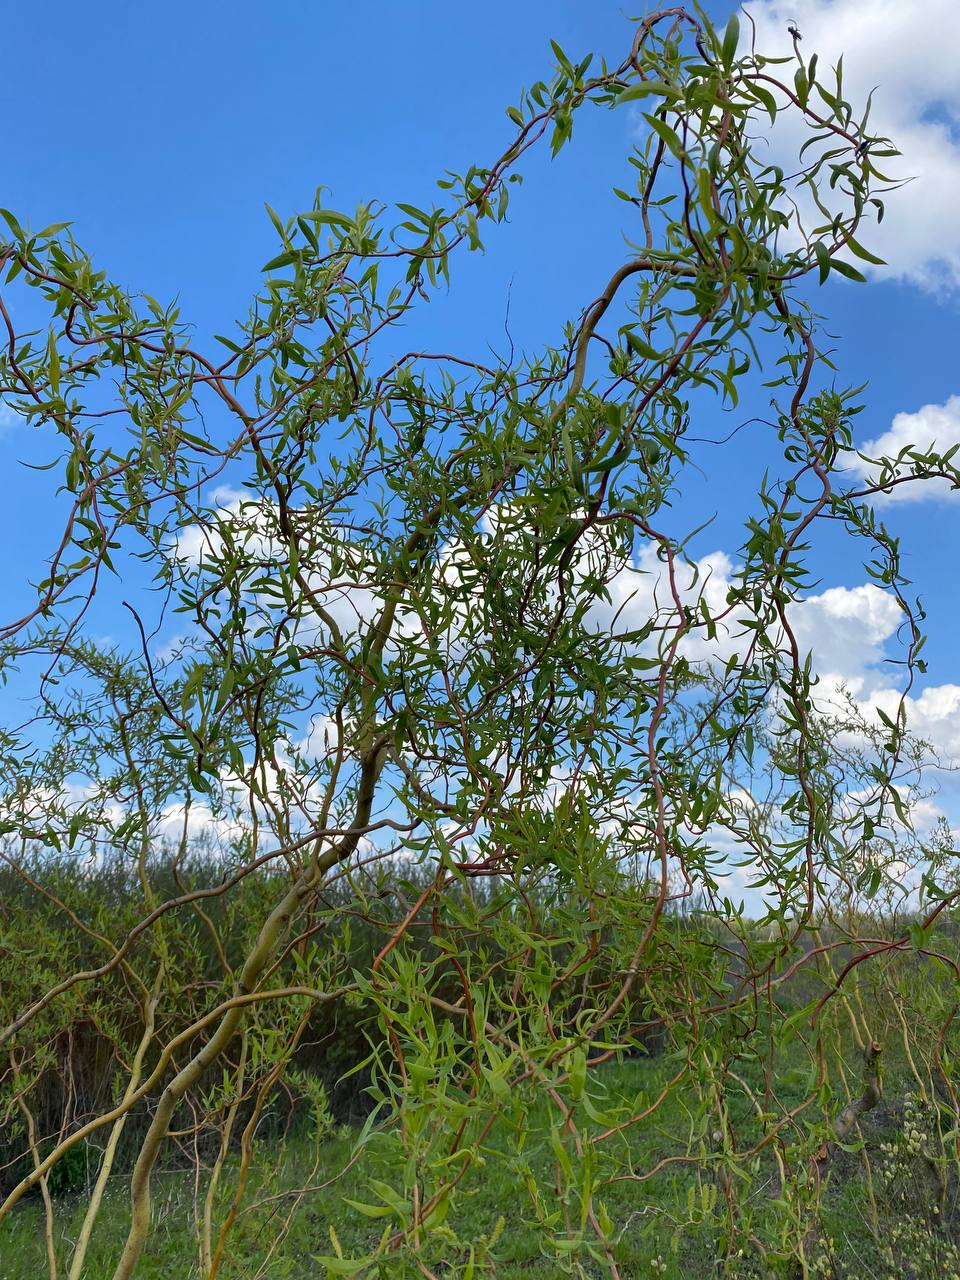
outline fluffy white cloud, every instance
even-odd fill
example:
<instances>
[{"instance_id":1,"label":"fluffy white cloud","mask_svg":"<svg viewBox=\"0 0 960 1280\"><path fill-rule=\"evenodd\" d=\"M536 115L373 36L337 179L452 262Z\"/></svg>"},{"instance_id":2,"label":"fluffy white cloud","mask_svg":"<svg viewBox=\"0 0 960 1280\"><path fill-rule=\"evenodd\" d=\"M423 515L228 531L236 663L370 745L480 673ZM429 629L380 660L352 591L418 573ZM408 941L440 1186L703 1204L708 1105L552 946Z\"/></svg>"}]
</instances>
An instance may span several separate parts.
<instances>
[{"instance_id":1,"label":"fluffy white cloud","mask_svg":"<svg viewBox=\"0 0 960 1280\"><path fill-rule=\"evenodd\" d=\"M641 627L653 617L668 633L678 620L666 566L659 558L655 543L644 543L631 566L624 567L607 582L610 601L597 599L589 611L589 622L599 631L629 632ZM678 560L675 566L675 584L679 600L695 611L702 597L713 618L728 610L727 598L734 581L734 565L723 551L715 551L690 564ZM741 645L743 630L735 617L719 622L715 639L708 639L704 628L693 631L682 641L681 652L689 661L702 661L712 658L724 660Z\"/></svg>"},{"instance_id":2,"label":"fluffy white cloud","mask_svg":"<svg viewBox=\"0 0 960 1280\"><path fill-rule=\"evenodd\" d=\"M886 457L894 460L903 448L913 448L923 451L934 448L941 453L960 442L960 396L952 395L942 404L926 404L914 413L901 412L894 416L890 430L860 445L859 451L874 458ZM958 492L948 480L934 479L898 485L881 497L884 502L901 502L943 497ZM847 466L866 482L875 482L878 477L878 468L856 455L851 455Z\"/></svg>"},{"instance_id":3,"label":"fluffy white cloud","mask_svg":"<svg viewBox=\"0 0 960 1280\"><path fill-rule=\"evenodd\" d=\"M908 728L919 737L930 743L940 755L944 764L960 763L960 685L949 683L926 688L916 696L909 696L904 700ZM858 701L861 710L868 715L880 708L891 718L895 717L901 696L898 690L888 687L881 686L867 690Z\"/></svg>"},{"instance_id":4,"label":"fluffy white cloud","mask_svg":"<svg viewBox=\"0 0 960 1280\"><path fill-rule=\"evenodd\" d=\"M869 583L850 589L833 587L794 606L791 619L802 650L811 649L819 679L816 702L824 711L846 706L843 689L866 720L876 721L878 709L895 720L901 702L902 692L889 683L889 668L883 665L888 645L904 618L895 598ZM903 699L907 726L911 733L932 745L944 766L960 762L960 685L948 683L928 687Z\"/></svg>"},{"instance_id":5,"label":"fluffy white cloud","mask_svg":"<svg viewBox=\"0 0 960 1280\"><path fill-rule=\"evenodd\" d=\"M889 196L884 220L858 237L889 264L874 270L877 277L904 279L936 292L960 286L960 221L956 212L960 202L960 77L957 73L957 49L960 45L960 9L955 0L759 0L744 7L757 25L757 52L788 56L793 53L787 25L795 22L802 35L800 49L806 60L817 51L826 88L832 90L829 68L843 55L844 94L858 112L875 87L869 132L888 136L902 153L901 159L879 165L888 176L913 180ZM744 23L741 43L749 37L749 23Z\"/></svg>"},{"instance_id":6,"label":"fluffy white cloud","mask_svg":"<svg viewBox=\"0 0 960 1280\"><path fill-rule=\"evenodd\" d=\"M832 587L792 605L789 617L801 654L812 651L814 669L819 678L817 702L824 709L846 707L841 688L846 690L863 716L876 721L878 708L895 717L902 694L889 683L888 648L905 618L895 597L870 583L850 587ZM609 622L618 613L617 626L625 631L644 622L658 608L669 612L673 607L664 576L665 570L652 547L646 547L632 568L621 572L610 585L612 603L596 610L596 620ZM904 700L909 731L932 744L944 764L960 761L960 685L950 683L928 687ZM716 552L699 560L695 571L685 567L679 574L680 597L689 607L703 593L713 615L722 612L735 576L734 565L724 553ZM719 627L717 637L711 642L703 631L685 641L684 652L690 660L723 659L742 646L743 632L735 616Z\"/></svg>"},{"instance_id":7,"label":"fluffy white cloud","mask_svg":"<svg viewBox=\"0 0 960 1280\"><path fill-rule=\"evenodd\" d=\"M231 847L244 839L249 829L248 825L235 817L214 813L210 807L201 801L193 800L188 812L181 801L172 801L157 815L151 826L152 835L177 845L183 837L185 826L188 844L195 846L200 842L221 850Z\"/></svg>"},{"instance_id":8,"label":"fluffy white cloud","mask_svg":"<svg viewBox=\"0 0 960 1280\"><path fill-rule=\"evenodd\" d=\"M195 524L182 529L169 547L170 554L186 573L201 566L214 567L222 555L226 533L242 545L248 560L248 568L244 571L247 583L252 584L262 577L278 559L283 560L287 554L277 534L277 514L274 505L248 491L240 491L224 486L210 494L215 514L202 525ZM378 607L378 595L343 573L335 577L327 556L315 555L304 575L309 587L344 636L354 635L374 616ZM305 640L319 630L319 624L305 621L297 634ZM341 548L358 547L343 536L340 541ZM164 644L164 651L170 651L172 639ZM337 537L336 529L330 529L330 539ZM256 599L257 595L250 584L251 596Z\"/></svg>"},{"instance_id":9,"label":"fluffy white cloud","mask_svg":"<svg viewBox=\"0 0 960 1280\"><path fill-rule=\"evenodd\" d=\"M904 618L895 597L870 583L851 587L832 587L792 605L789 617L801 654L812 651L816 671L831 688L843 683L856 692L867 691L886 678L881 672L887 645ZM733 653L742 652L749 630L743 626L741 612L728 612L727 595L736 584L736 567L726 553L715 550L692 565L677 563L676 582L680 602L695 611L702 597L712 617L728 616L718 623L716 637L709 638L703 626L685 638L680 651L690 661L725 660ZM653 544L645 544L632 565L623 569L608 583L611 602L597 602L591 610L590 618L598 628L630 631L656 615L667 629L676 622L676 613L664 566Z\"/></svg>"},{"instance_id":10,"label":"fluffy white cloud","mask_svg":"<svg viewBox=\"0 0 960 1280\"><path fill-rule=\"evenodd\" d=\"M862 688L885 656L884 647L904 618L895 597L871 584L865 584L852 588L834 587L806 599L794 606L789 617L801 652L812 651L817 672L824 678Z\"/></svg>"}]
</instances>

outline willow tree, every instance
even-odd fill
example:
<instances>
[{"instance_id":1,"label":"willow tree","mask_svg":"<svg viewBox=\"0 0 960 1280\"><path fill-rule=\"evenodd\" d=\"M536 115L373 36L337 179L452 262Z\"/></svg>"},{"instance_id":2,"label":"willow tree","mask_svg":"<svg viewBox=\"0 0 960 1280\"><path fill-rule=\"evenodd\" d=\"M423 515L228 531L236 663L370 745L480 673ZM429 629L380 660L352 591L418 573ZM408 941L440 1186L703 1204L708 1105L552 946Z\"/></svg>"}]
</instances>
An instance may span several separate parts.
<instances>
[{"instance_id":1,"label":"willow tree","mask_svg":"<svg viewBox=\"0 0 960 1280\"><path fill-rule=\"evenodd\" d=\"M296 1050L317 1010L338 1005L367 1021L371 1110L352 1163L367 1191L343 1209L371 1219L359 1253L321 1240L322 1262L336 1275L457 1275L496 1265L496 1240L469 1227L469 1188L485 1159L505 1162L524 1199L519 1211L561 1269L598 1265L613 1276L651 1179L672 1167L692 1179L681 1224L712 1223L720 1257L802 1257L809 1252L825 1146L847 1134L871 1088L832 1092L819 1032L844 984L787 1020L779 1004L788 976L819 957L794 945L839 887L877 891L879 835L905 803L901 776L908 767L902 711L843 757L816 709L815 673L791 623L821 528L840 525L905 613L905 669L911 677L921 641L891 538L868 506L879 487L956 471L933 452L879 462L875 481L852 491L841 473L857 405L818 350L806 281L859 277L861 222L882 213L884 143L815 58L765 59L733 20L720 35L699 12L670 7L635 24L617 65L565 56L507 112L516 132L499 159L442 180L439 206L332 210L321 203L288 220L271 212L279 244L246 320L211 350L199 350L179 309L113 285L61 225L33 234L6 212L0 389L4 404L48 437L67 516L27 614L4 627L2 665L22 697L32 679L36 715L4 735L6 864L71 923L58 939L7 932L3 1097L29 1159L2 1212L39 1187L45 1197L51 1272L56 1270L55 1171L86 1143L99 1153L87 1214L67 1266L79 1280L101 1224L106 1177L123 1172L131 1188L130 1232L111 1265L116 1280L133 1275L151 1236L151 1178L173 1139L203 1136L198 1235L202 1275L227 1267L258 1119L275 1091L310 1092ZM528 151L571 144L579 111L636 116L624 208L628 242L601 247L610 272L542 353L493 361L462 352L404 351L396 333L437 290L457 290L457 263L502 221ZM775 399L763 447L778 461L742 514L746 540L723 588L690 549L695 523L681 499L692 464L691 416L707 405L737 406L739 385L764 368ZM40 1123L36 1107L62 1029L87 1016L109 1047L112 1093L86 1112ZM132 868L132 886L114 916L75 904L44 873L92 854ZM662 1091L630 1098L603 1095L604 1063L654 1044L671 1067ZM690 1122L648 1167L634 1167L626 1139L681 1095ZM177 875L186 849L205 820L225 833L223 879L199 889ZM801 1096L781 1099L781 1055L795 1035L814 1069ZM734 859L766 897L759 925L722 886ZM761 1224L743 1192L768 1160L782 1188ZM123 603L130 628L123 646L97 644L97 620ZM367 964L356 968L344 931L364 923L377 934ZM219 967L195 981L189 947L203 937ZM781 168L764 149L769 133L803 145ZM115 1162L126 1121L139 1120L136 1162ZM634 1211L613 1220L610 1188L632 1182ZM530 1152L547 1149L556 1171L545 1186L532 1174ZM844 940L857 964L881 949L852 932ZM23 332L23 299L48 317L41 331ZM744 788L760 778L778 803L761 809ZM494 1150L487 1138L499 1120L512 1136ZM240 916L228 903L258 883ZM96 963L71 960L80 938Z\"/></svg>"}]
</instances>

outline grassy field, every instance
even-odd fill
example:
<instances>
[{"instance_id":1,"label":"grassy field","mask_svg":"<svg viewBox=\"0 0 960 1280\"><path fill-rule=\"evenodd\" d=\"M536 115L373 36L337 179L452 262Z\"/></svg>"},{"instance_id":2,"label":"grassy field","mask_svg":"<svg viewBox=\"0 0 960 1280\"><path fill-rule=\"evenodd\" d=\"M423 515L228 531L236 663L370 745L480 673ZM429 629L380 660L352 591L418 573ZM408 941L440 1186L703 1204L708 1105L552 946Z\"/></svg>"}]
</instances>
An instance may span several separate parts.
<instances>
[{"instance_id":1,"label":"grassy field","mask_svg":"<svg viewBox=\"0 0 960 1280\"><path fill-rule=\"evenodd\" d=\"M383 1220L371 1221L344 1202L369 1196L356 1166L349 1166L355 1133L341 1128L317 1146L303 1136L282 1144L263 1141L256 1151L251 1179L220 1275L226 1280L304 1280L329 1274L318 1258L335 1253L331 1226L346 1257L372 1249L383 1230ZM957 1274L957 1252L934 1220L922 1152L910 1152L888 1186L881 1171L869 1186L858 1152L842 1152L826 1195L825 1231L835 1242L834 1257L820 1274L851 1280L886 1280L886 1276L952 1280ZM614 1253L622 1278L663 1276L671 1280L716 1276L720 1217L709 1214L698 1225L690 1222L691 1192L700 1197L708 1176L676 1163L645 1182L621 1181L597 1186L596 1195L619 1230ZM496 1271L476 1269L504 1280L609 1274L592 1258L576 1258L567 1269L560 1255L544 1256L541 1235L529 1226L530 1202L506 1156L512 1140L506 1120L491 1133L484 1166L464 1181L449 1221L462 1243L488 1235L504 1220L494 1250ZM193 1170L166 1170L157 1177L154 1207L155 1230L137 1276L181 1280L199 1276ZM35 1280L48 1274L39 1197L24 1202L0 1227L0 1280ZM112 1180L84 1273L85 1280L110 1280L127 1226L127 1188L122 1176ZM663 1155L681 1149L685 1100L674 1095L652 1124L631 1130L629 1156L622 1166L647 1169ZM605 1069L597 1096L650 1096L666 1077L667 1063L634 1061ZM882 1154L880 1143L890 1146L902 1126L894 1111L881 1106L863 1126L863 1137L880 1168L897 1164ZM530 1168L548 1207L556 1208L553 1155L545 1139L526 1153ZM65 1203L57 1246L62 1274L82 1220L86 1197L80 1193ZM763 1168L754 1180L748 1206L760 1229L767 1215L779 1212L772 1179ZM788 1267L746 1256L734 1262L726 1274L747 1277L790 1273ZM441 1273L446 1278L465 1274L468 1250L452 1246ZM284 1239L280 1228L296 1199L295 1191L310 1181L333 1184L310 1192L300 1201ZM219 1218L232 1191L237 1158L230 1157L218 1203ZM379 1274L418 1274L413 1269ZM319 1173L311 1173L318 1155Z\"/></svg>"}]
</instances>

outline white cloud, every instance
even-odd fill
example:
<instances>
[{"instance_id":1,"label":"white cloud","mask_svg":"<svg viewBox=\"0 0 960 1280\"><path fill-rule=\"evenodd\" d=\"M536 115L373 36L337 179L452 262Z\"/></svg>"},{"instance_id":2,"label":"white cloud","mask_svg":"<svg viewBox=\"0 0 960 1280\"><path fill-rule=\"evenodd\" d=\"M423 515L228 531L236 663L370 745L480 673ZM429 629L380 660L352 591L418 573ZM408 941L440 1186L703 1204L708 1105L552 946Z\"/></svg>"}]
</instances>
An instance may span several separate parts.
<instances>
[{"instance_id":1,"label":"white cloud","mask_svg":"<svg viewBox=\"0 0 960 1280\"><path fill-rule=\"evenodd\" d=\"M15 411L10 405L5 402L0 402L0 433L13 428L18 425L22 425L24 421L23 416Z\"/></svg>"},{"instance_id":2,"label":"white cloud","mask_svg":"<svg viewBox=\"0 0 960 1280\"><path fill-rule=\"evenodd\" d=\"M787 25L795 22L802 35L800 49L805 61L818 52L821 78L829 92L834 88L830 69L843 54L844 94L858 115L871 90L876 87L868 133L888 136L903 155L895 161L878 161L878 167L890 177L915 179L888 197L883 223L865 228L859 239L887 261L888 266L872 269L878 278L900 278L935 292L960 286L960 122L960 76L957 72L957 50L960 45L960 7L955 0L760 0L745 6L757 26L757 52L765 54L792 55ZM787 65L772 70L791 80L794 71ZM749 23L742 24L741 48L749 35Z\"/></svg>"},{"instance_id":3,"label":"white cloud","mask_svg":"<svg viewBox=\"0 0 960 1280\"><path fill-rule=\"evenodd\" d=\"M234 817L223 814L215 814L209 806L201 801L193 800L188 813L182 801L171 801L155 818L151 826L151 833L176 845L183 838L185 823L188 842L192 845L206 841L220 848L228 847L243 840L249 830L248 825Z\"/></svg>"},{"instance_id":4,"label":"white cloud","mask_svg":"<svg viewBox=\"0 0 960 1280\"><path fill-rule=\"evenodd\" d=\"M905 618L895 598L872 584L864 584L853 588L835 587L801 601L792 608L789 618L801 652L813 651L816 670L823 677L861 688L885 657L884 646Z\"/></svg>"},{"instance_id":5,"label":"white cloud","mask_svg":"<svg viewBox=\"0 0 960 1280\"><path fill-rule=\"evenodd\" d=\"M894 596L869 582L852 587L832 587L793 604L788 615L802 656L812 651L814 669L819 678L816 701L823 710L838 709L846 705L839 689L846 688L862 715L876 721L878 708L895 717L902 693L889 683L888 647L906 618ZM944 764L960 761L960 685L949 683L929 687L905 699L907 725L911 733L931 744ZM613 604L602 608L608 621L631 593L635 593L620 615L618 626L625 630L643 623L658 606L672 609L672 602L665 588L664 571L652 547L644 547L632 570L623 570L610 585ZM698 561L698 585L694 586L692 570L684 568L679 575L680 595L685 604L692 605L702 591L713 614L722 612L736 569L724 553L716 552ZM684 653L691 660L724 659L741 646L743 632L734 615L711 642L702 630L685 641Z\"/></svg>"},{"instance_id":6,"label":"white cloud","mask_svg":"<svg viewBox=\"0 0 960 1280\"><path fill-rule=\"evenodd\" d=\"M304 756L311 759L323 758L336 749L339 733L338 725L332 716L316 712L310 719L308 731L304 737L297 742L297 750Z\"/></svg>"},{"instance_id":7,"label":"white cloud","mask_svg":"<svg viewBox=\"0 0 960 1280\"><path fill-rule=\"evenodd\" d=\"M592 623L600 629L616 628L617 632L627 632L643 626L652 616L668 629L677 623L676 607L672 596L666 566L658 557L656 544L649 542L642 545L634 562L621 570L607 583L611 598L609 603L599 600L592 606L589 616ZM723 551L713 551L692 564L676 561L675 582L678 596L684 605L695 609L702 597L712 618L728 610L727 596L734 583L734 565ZM680 652L690 661L701 661L713 658L724 660L737 649L744 632L736 617L718 622L716 638L708 639L705 628L696 629L683 639Z\"/></svg>"},{"instance_id":8,"label":"white cloud","mask_svg":"<svg viewBox=\"0 0 960 1280\"><path fill-rule=\"evenodd\" d=\"M930 686L915 696L908 696L904 703L908 728L911 732L932 745L946 766L960 762L960 685L948 683L937 686ZM858 701L858 706L865 715L875 714L878 707L891 718L895 717L901 698L901 693L892 687L880 686L867 690Z\"/></svg>"},{"instance_id":9,"label":"white cloud","mask_svg":"<svg viewBox=\"0 0 960 1280\"><path fill-rule=\"evenodd\" d=\"M886 645L905 618L895 596L870 583L849 587L832 587L793 604L788 616L802 656L812 650L815 670L831 688L843 683L858 693L887 681L881 667L886 655ZM695 611L702 596L713 619L721 617L712 640L703 625L684 638L679 651L690 661L726 660L732 653L743 652L746 639L753 633L742 624L746 616L741 608L728 613L728 594L737 582L737 568L726 553L714 550L691 566L679 561L674 574L681 603ZM654 544L644 544L632 565L619 571L608 584L612 602L597 601L589 616L597 628L627 631L641 626L655 614L668 632L677 619L664 565L658 558Z\"/></svg>"},{"instance_id":10,"label":"white cloud","mask_svg":"<svg viewBox=\"0 0 960 1280\"><path fill-rule=\"evenodd\" d=\"M894 460L905 447L925 451L935 448L941 454L960 441L960 396L952 395L942 404L926 404L914 413L901 412L895 415L889 430L859 446L859 451L873 458L887 457ZM901 502L943 497L959 491L946 479L931 479L897 485L880 498L886 502ZM878 479L879 468L855 455L850 455L846 465L865 481L871 483ZM898 475L911 467L908 462L906 468L897 468Z\"/></svg>"},{"instance_id":11,"label":"white cloud","mask_svg":"<svg viewBox=\"0 0 960 1280\"><path fill-rule=\"evenodd\" d=\"M794 606L790 616L801 650L812 650L819 680L815 703L824 711L840 711L848 704L840 689L845 689L860 714L869 721L878 721L878 709L895 720L902 700L909 732L930 744L944 766L960 762L960 685L949 683L933 685L903 698L901 691L889 683L889 667L884 665L887 647L905 618L894 597L869 583L853 588L831 588Z\"/></svg>"},{"instance_id":12,"label":"white cloud","mask_svg":"<svg viewBox=\"0 0 960 1280\"><path fill-rule=\"evenodd\" d=\"M224 540L228 534L235 543L241 545L248 564L240 572L254 600L259 596L253 585L271 572L272 567L289 556L277 530L278 519L276 506L248 491L240 491L224 486L211 494L214 512L203 525L194 524L182 529L170 545L169 552L184 573L205 567L216 572L224 551ZM355 635L376 613L379 598L375 592L362 585L362 571L351 574L344 570L335 578L327 554L320 552L311 556L309 567L303 570L305 582L344 636ZM350 552L353 563L362 566L364 554L360 544L350 540L331 526L328 531L331 543L336 539L342 552ZM301 641L317 633L319 625L314 619L302 623L298 633ZM269 608L269 602L259 597L264 607ZM171 641L166 642L165 651L170 649Z\"/></svg>"}]
</instances>

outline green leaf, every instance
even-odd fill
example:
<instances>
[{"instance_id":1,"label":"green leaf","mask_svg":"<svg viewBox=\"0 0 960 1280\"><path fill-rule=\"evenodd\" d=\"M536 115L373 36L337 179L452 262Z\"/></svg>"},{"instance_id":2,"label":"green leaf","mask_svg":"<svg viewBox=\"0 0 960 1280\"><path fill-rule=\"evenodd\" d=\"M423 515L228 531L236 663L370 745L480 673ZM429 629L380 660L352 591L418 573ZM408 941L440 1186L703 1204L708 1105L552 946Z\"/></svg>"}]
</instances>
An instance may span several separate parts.
<instances>
[{"instance_id":1,"label":"green leaf","mask_svg":"<svg viewBox=\"0 0 960 1280\"><path fill-rule=\"evenodd\" d=\"M569 1153L566 1148L555 1125L551 1124L549 1137L550 1145L555 1157L567 1180L572 1180L573 1174L573 1168Z\"/></svg>"},{"instance_id":2,"label":"green leaf","mask_svg":"<svg viewBox=\"0 0 960 1280\"><path fill-rule=\"evenodd\" d=\"M633 328L624 330L624 335L629 346L634 353L646 359L660 360L660 353L644 339L639 336Z\"/></svg>"},{"instance_id":3,"label":"green leaf","mask_svg":"<svg viewBox=\"0 0 960 1280\"><path fill-rule=\"evenodd\" d=\"M314 1261L326 1268L331 1273L335 1275L349 1275L361 1272L372 1263L370 1256L357 1259L344 1258L333 1255L312 1255Z\"/></svg>"},{"instance_id":4,"label":"green leaf","mask_svg":"<svg viewBox=\"0 0 960 1280\"><path fill-rule=\"evenodd\" d=\"M831 267L831 261L829 253L824 243L819 239L814 242L814 251L819 267L819 283L824 284L828 278Z\"/></svg>"},{"instance_id":5,"label":"green leaf","mask_svg":"<svg viewBox=\"0 0 960 1280\"><path fill-rule=\"evenodd\" d=\"M52 330L48 337L47 362L47 374L51 389L55 396L59 395L60 383L60 359L55 336Z\"/></svg>"},{"instance_id":6,"label":"green leaf","mask_svg":"<svg viewBox=\"0 0 960 1280\"><path fill-rule=\"evenodd\" d=\"M344 214L331 210L314 210L301 215L303 219L319 225L329 225L342 227L346 229L354 229L355 221Z\"/></svg>"},{"instance_id":7,"label":"green leaf","mask_svg":"<svg viewBox=\"0 0 960 1280\"><path fill-rule=\"evenodd\" d=\"M495 1098L501 1102L510 1102L511 1092L509 1085L502 1074L498 1071L482 1065L481 1070L483 1075Z\"/></svg>"},{"instance_id":8,"label":"green leaf","mask_svg":"<svg viewBox=\"0 0 960 1280\"><path fill-rule=\"evenodd\" d=\"M675 157L681 160L686 159L686 154L679 137L675 131L662 120L648 113L644 113L644 118L653 130L664 142Z\"/></svg>"},{"instance_id":9,"label":"green leaf","mask_svg":"<svg viewBox=\"0 0 960 1280\"><path fill-rule=\"evenodd\" d=\"M611 456L592 462L583 468L584 474L604 474L620 465L629 459L632 453L630 445L625 445Z\"/></svg>"},{"instance_id":10,"label":"green leaf","mask_svg":"<svg viewBox=\"0 0 960 1280\"><path fill-rule=\"evenodd\" d=\"M265 201L264 206L275 228L283 240L286 241L286 230L276 211Z\"/></svg>"},{"instance_id":11,"label":"green leaf","mask_svg":"<svg viewBox=\"0 0 960 1280\"><path fill-rule=\"evenodd\" d=\"M573 75L573 66L569 59L560 46L555 40L551 39L550 44L554 54L562 68L569 74Z\"/></svg>"},{"instance_id":12,"label":"green leaf","mask_svg":"<svg viewBox=\"0 0 960 1280\"><path fill-rule=\"evenodd\" d=\"M772 94L764 87L752 81L748 82L749 92L767 109L772 124L776 121L777 109L776 101Z\"/></svg>"},{"instance_id":13,"label":"green leaf","mask_svg":"<svg viewBox=\"0 0 960 1280\"><path fill-rule=\"evenodd\" d=\"M721 51L721 59L725 67L730 68L734 62L740 34L740 27L738 15L734 12L730 15L724 34Z\"/></svg>"},{"instance_id":14,"label":"green leaf","mask_svg":"<svg viewBox=\"0 0 960 1280\"><path fill-rule=\"evenodd\" d=\"M575 1100L579 1100L583 1097L586 1079L586 1054L583 1048L578 1048L571 1054L569 1070L571 1095Z\"/></svg>"},{"instance_id":15,"label":"green leaf","mask_svg":"<svg viewBox=\"0 0 960 1280\"><path fill-rule=\"evenodd\" d=\"M363 1216L371 1219L394 1216L394 1210L390 1207L386 1205L376 1205L360 1202L343 1196L343 1202L359 1213Z\"/></svg>"},{"instance_id":16,"label":"green leaf","mask_svg":"<svg viewBox=\"0 0 960 1280\"><path fill-rule=\"evenodd\" d=\"M0 214L9 226L16 239L21 240L26 239L23 229L13 214L8 210L4 208L0 208Z\"/></svg>"},{"instance_id":17,"label":"green leaf","mask_svg":"<svg viewBox=\"0 0 960 1280\"><path fill-rule=\"evenodd\" d=\"M848 236L845 247L851 251L856 256L862 260L875 265L886 265L886 261L868 251L857 241L852 236Z\"/></svg>"},{"instance_id":18,"label":"green leaf","mask_svg":"<svg viewBox=\"0 0 960 1280\"><path fill-rule=\"evenodd\" d=\"M930 940L930 935L932 931L932 925L925 927L921 921L913 921L909 927L909 934L911 945L918 950L925 948Z\"/></svg>"},{"instance_id":19,"label":"green leaf","mask_svg":"<svg viewBox=\"0 0 960 1280\"><path fill-rule=\"evenodd\" d=\"M299 261L300 257L300 251L293 249L289 249L278 255L266 263L261 269L266 272L277 270Z\"/></svg>"},{"instance_id":20,"label":"green leaf","mask_svg":"<svg viewBox=\"0 0 960 1280\"><path fill-rule=\"evenodd\" d=\"M870 870L865 881L862 882L862 887L868 900L874 898L879 889L882 882L882 873L880 867L873 867Z\"/></svg>"},{"instance_id":21,"label":"green leaf","mask_svg":"<svg viewBox=\"0 0 960 1280\"><path fill-rule=\"evenodd\" d=\"M675 86L661 80L643 80L636 83L619 92L616 100L618 104L654 95L673 101L683 98L683 92Z\"/></svg>"},{"instance_id":22,"label":"green leaf","mask_svg":"<svg viewBox=\"0 0 960 1280\"><path fill-rule=\"evenodd\" d=\"M866 283L866 277L854 267L847 263L832 256L831 261L831 269L840 275L846 278L859 283Z\"/></svg>"}]
</instances>

